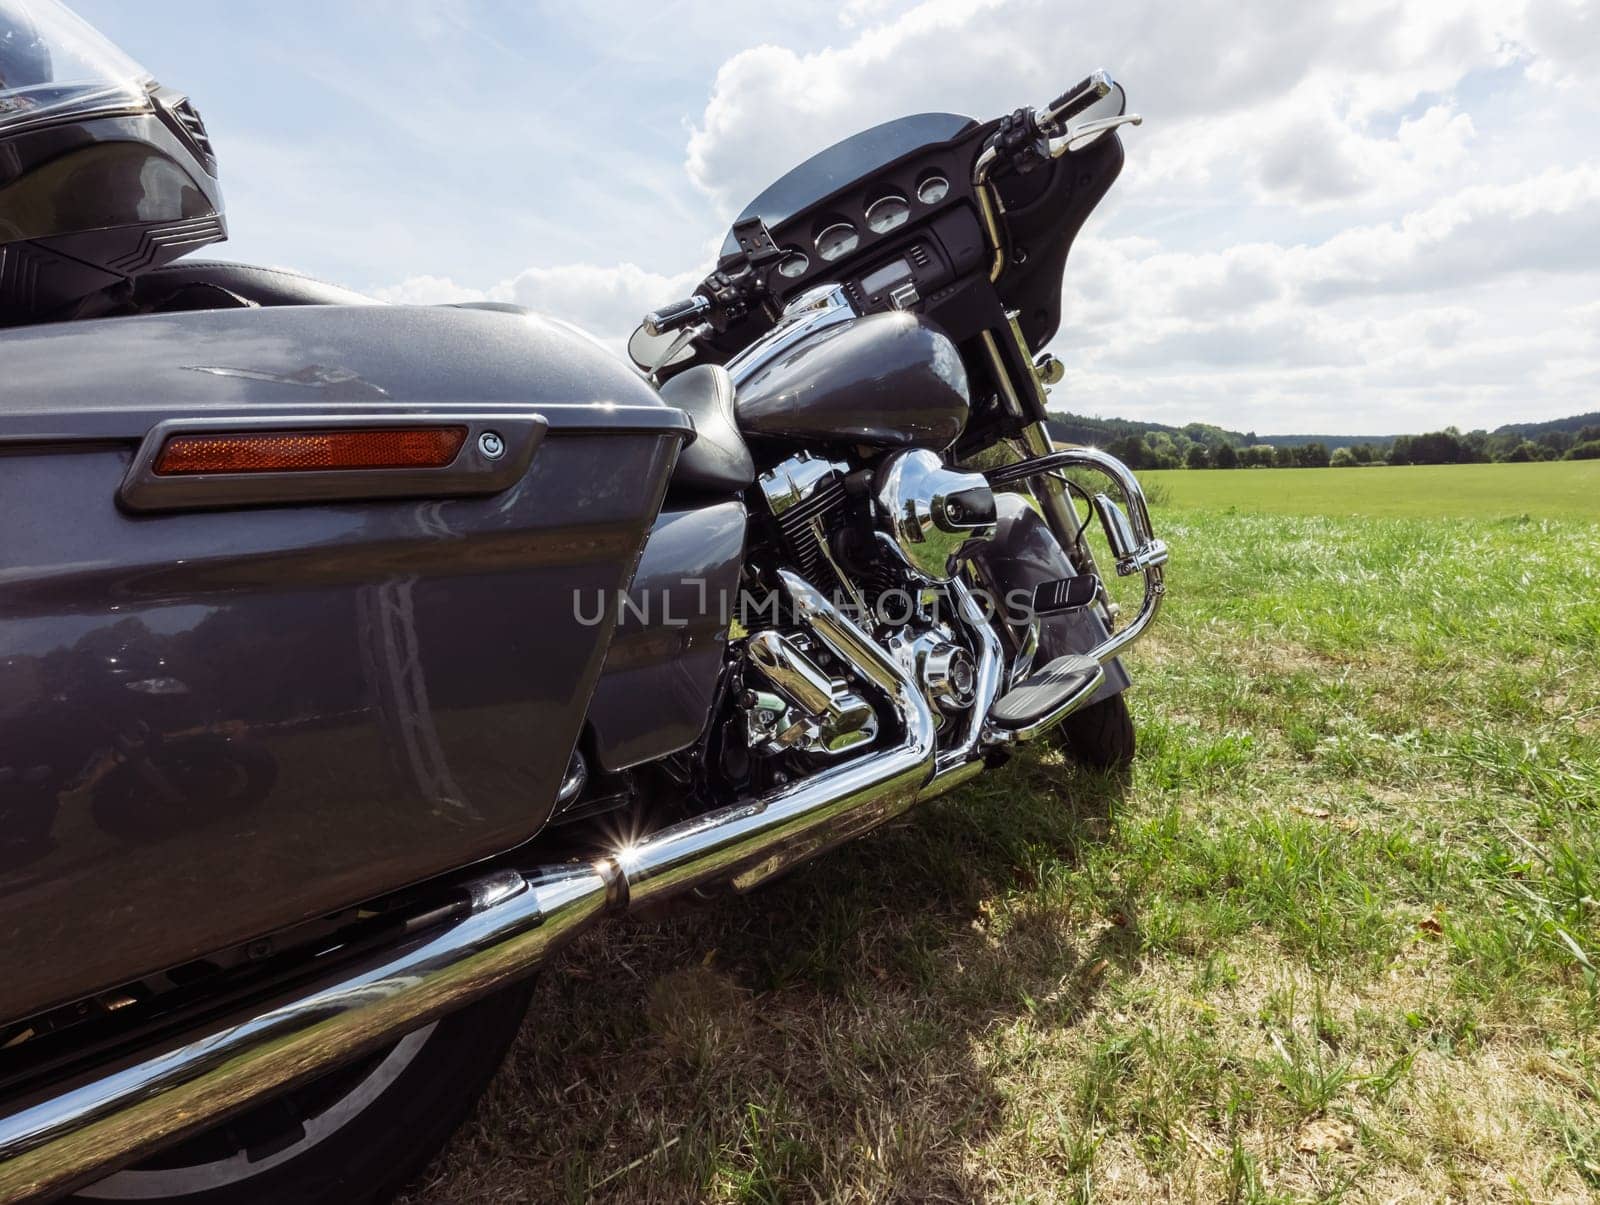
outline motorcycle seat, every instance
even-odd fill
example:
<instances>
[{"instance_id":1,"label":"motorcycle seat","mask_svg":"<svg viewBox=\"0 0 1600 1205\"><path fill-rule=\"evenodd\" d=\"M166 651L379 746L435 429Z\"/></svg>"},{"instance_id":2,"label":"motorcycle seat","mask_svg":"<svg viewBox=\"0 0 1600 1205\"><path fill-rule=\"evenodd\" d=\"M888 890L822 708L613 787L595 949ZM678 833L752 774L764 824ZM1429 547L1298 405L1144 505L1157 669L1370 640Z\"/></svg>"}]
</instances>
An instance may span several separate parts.
<instances>
[{"instance_id":1,"label":"motorcycle seat","mask_svg":"<svg viewBox=\"0 0 1600 1205\"><path fill-rule=\"evenodd\" d=\"M694 422L697 437L680 452L670 487L698 492L725 494L744 489L754 481L755 473L752 456L737 425L734 402L736 389L726 369L719 365L699 365L679 373L661 385L659 392L665 402L688 413Z\"/></svg>"},{"instance_id":2,"label":"motorcycle seat","mask_svg":"<svg viewBox=\"0 0 1600 1205\"><path fill-rule=\"evenodd\" d=\"M136 296L149 296L165 292L176 293L189 287L221 290L247 302L263 306L304 305L379 305L375 298L292 271L233 262L201 260L180 262L141 273L135 281Z\"/></svg>"}]
</instances>

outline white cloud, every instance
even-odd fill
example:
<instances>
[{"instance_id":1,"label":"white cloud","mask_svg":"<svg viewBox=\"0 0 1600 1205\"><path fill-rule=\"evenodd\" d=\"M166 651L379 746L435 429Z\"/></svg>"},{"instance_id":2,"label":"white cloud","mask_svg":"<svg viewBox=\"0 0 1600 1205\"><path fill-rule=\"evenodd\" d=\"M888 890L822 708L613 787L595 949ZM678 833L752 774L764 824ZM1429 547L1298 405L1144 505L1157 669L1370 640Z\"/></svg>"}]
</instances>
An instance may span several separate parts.
<instances>
[{"instance_id":1,"label":"white cloud","mask_svg":"<svg viewBox=\"0 0 1600 1205\"><path fill-rule=\"evenodd\" d=\"M409 305L447 305L490 300L485 290L462 286L447 278L427 275L408 278L396 285L374 289L371 294L378 299L389 303Z\"/></svg>"},{"instance_id":2,"label":"white cloud","mask_svg":"<svg viewBox=\"0 0 1600 1205\"><path fill-rule=\"evenodd\" d=\"M532 268L482 289L463 286L450 279L433 276L412 277L392 287L375 290L374 295L385 301L408 304L449 304L479 301L508 302L570 322L593 334L613 350L620 351L646 311L689 294L704 272L691 271L671 276L652 273L630 263L607 267L582 264Z\"/></svg>"},{"instance_id":3,"label":"white cloud","mask_svg":"<svg viewBox=\"0 0 1600 1205\"><path fill-rule=\"evenodd\" d=\"M1206 418L1263 431L1398 431L1421 425L1495 426L1513 416L1577 412L1593 407L1592 385L1581 366L1595 367L1594 307L1574 300L1593 296L1600 271L1600 166L1551 170L1515 183L1468 188L1385 223L1350 228L1312 244L1243 243L1212 252L1174 251L1147 238L1091 240L1074 252L1058 352L1073 369L1058 402L1108 413L1120 411Z\"/></svg>"},{"instance_id":4,"label":"white cloud","mask_svg":"<svg viewBox=\"0 0 1600 1205\"><path fill-rule=\"evenodd\" d=\"M763 42L723 62L688 133L682 169L721 222L781 173L839 138L905 113L938 108L988 117L1049 97L1096 65L1110 66L1148 122L1129 136L1125 174L1078 238L1068 269L1058 350L1070 368L1057 402L1069 408L1278 431L1398 431L1453 422L1468 426L1593 409L1600 362L1600 148L1590 90L1600 65L1600 12L1590 0L1460 0L1455 3L1287 5L1271 0L1174 6L1143 0L1112 6L1041 0L897 0L887 7L843 0L835 44L818 50ZM416 277L383 292L392 300L508 299L573 320L618 346L644 310L689 291L705 264L546 265L470 288L440 277Z\"/></svg>"}]
</instances>

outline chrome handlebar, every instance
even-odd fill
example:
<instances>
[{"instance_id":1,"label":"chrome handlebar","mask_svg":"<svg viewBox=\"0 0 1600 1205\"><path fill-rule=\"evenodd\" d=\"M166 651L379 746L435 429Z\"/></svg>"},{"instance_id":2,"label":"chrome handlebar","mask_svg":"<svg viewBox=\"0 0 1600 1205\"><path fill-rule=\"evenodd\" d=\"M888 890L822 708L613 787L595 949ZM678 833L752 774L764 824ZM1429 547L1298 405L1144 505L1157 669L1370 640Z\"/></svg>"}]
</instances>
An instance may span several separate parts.
<instances>
[{"instance_id":1,"label":"chrome handlebar","mask_svg":"<svg viewBox=\"0 0 1600 1205\"><path fill-rule=\"evenodd\" d=\"M654 337L670 333L699 320L710 313L713 307L711 300L698 293L689 298L666 305L645 315L642 324L646 334Z\"/></svg>"},{"instance_id":2,"label":"chrome handlebar","mask_svg":"<svg viewBox=\"0 0 1600 1205\"><path fill-rule=\"evenodd\" d=\"M1059 96L1046 107L1038 111L1037 119L1041 127L1055 126L1081 112L1095 102L1109 94L1114 82L1104 69L1099 69Z\"/></svg>"}]
</instances>

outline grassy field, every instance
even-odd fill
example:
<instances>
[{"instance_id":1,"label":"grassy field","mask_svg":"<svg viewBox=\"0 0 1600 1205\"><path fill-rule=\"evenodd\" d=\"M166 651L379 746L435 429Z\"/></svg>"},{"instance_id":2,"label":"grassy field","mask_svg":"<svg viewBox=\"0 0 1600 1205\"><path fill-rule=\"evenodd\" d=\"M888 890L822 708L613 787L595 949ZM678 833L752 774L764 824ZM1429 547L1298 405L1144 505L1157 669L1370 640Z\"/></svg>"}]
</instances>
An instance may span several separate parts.
<instances>
[{"instance_id":1,"label":"grassy field","mask_svg":"<svg viewBox=\"0 0 1600 1205\"><path fill-rule=\"evenodd\" d=\"M1477 518L1562 517L1600 521L1600 464L1600 460L1543 463L1417 466L1313 470L1263 469L1217 471L1166 470L1140 474L1180 508L1227 509L1256 513L1368 517L1440 517Z\"/></svg>"},{"instance_id":2,"label":"grassy field","mask_svg":"<svg viewBox=\"0 0 1600 1205\"><path fill-rule=\"evenodd\" d=\"M519 1046L475 1120L413 1191L412 1201L1582 1201L1600 1193L1600 525L1572 518L1586 465L1176 474L1158 520L1174 549L1169 606L1158 632L1130 658L1142 752L1129 780L1085 775L1041 750L748 900L609 931L579 943L544 979ZM1227 513L1302 506L1319 490L1330 515Z\"/></svg>"}]
</instances>

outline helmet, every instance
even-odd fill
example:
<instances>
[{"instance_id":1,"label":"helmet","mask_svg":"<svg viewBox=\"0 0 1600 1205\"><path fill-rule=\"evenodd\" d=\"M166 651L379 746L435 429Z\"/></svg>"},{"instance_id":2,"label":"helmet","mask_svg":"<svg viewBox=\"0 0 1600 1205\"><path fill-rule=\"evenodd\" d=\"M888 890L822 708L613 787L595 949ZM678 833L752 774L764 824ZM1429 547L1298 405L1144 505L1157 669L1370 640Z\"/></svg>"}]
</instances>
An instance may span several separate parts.
<instances>
[{"instance_id":1,"label":"helmet","mask_svg":"<svg viewBox=\"0 0 1600 1205\"><path fill-rule=\"evenodd\" d=\"M184 95L159 86L150 75L57 0L0 0L0 326L96 312L86 299L111 294L137 274L227 236L212 147L198 113Z\"/></svg>"}]
</instances>

